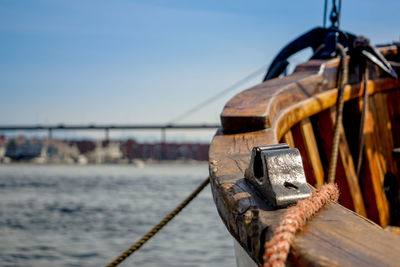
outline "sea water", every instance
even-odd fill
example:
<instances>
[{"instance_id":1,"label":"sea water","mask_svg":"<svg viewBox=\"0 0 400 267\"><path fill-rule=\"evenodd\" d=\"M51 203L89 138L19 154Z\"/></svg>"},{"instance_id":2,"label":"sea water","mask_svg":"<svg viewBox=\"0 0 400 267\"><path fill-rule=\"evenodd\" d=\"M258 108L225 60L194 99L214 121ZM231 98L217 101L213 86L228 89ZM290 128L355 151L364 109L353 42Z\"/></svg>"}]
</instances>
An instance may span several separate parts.
<instances>
[{"instance_id":1,"label":"sea water","mask_svg":"<svg viewBox=\"0 0 400 267\"><path fill-rule=\"evenodd\" d=\"M157 223L208 176L207 164L159 164L147 165L141 168L128 165L89 165L85 166L47 165L0 165L0 266L104 266L137 240ZM235 266L232 239L218 215L208 185L199 196L152 239L120 266Z\"/></svg>"}]
</instances>

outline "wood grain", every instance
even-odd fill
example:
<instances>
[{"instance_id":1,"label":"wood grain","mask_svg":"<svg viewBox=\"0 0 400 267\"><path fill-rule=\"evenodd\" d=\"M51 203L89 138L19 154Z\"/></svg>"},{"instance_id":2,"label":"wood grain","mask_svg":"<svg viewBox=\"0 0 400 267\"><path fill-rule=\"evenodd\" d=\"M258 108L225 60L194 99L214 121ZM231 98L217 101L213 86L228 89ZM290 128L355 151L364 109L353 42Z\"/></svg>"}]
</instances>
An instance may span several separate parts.
<instances>
[{"instance_id":1,"label":"wood grain","mask_svg":"<svg viewBox=\"0 0 400 267\"><path fill-rule=\"evenodd\" d=\"M324 172L320 158L320 156L313 129L310 119L306 118L299 123L299 127L300 137L297 133L298 138L302 139L297 142L298 144L302 143L306 152L304 157L308 161L311 166L312 171L312 175L314 178L316 187L324 183Z\"/></svg>"},{"instance_id":2,"label":"wood grain","mask_svg":"<svg viewBox=\"0 0 400 267\"><path fill-rule=\"evenodd\" d=\"M282 138L283 142L288 144L289 146L289 147L293 148L295 147L295 143L293 135L291 130L289 129L284 135Z\"/></svg>"},{"instance_id":3,"label":"wood grain","mask_svg":"<svg viewBox=\"0 0 400 267\"><path fill-rule=\"evenodd\" d=\"M335 105L337 93L336 87L337 59L326 61L311 61L297 68L297 72L293 75L279 79L274 79L240 93L228 102L221 115L222 128L215 135L210 147L209 158L210 179L213 196L220 215L230 233L257 263L261 263L264 242L271 236L285 210L272 208L244 177L244 173L250 162L250 151L254 146L276 144L282 139L296 146L304 145L302 155L307 157L316 183L322 179L326 160L312 163L311 151L320 151L322 146L325 153L320 155L321 159L330 154L329 138L324 136L330 132L333 125L331 107ZM338 204L330 204L322 209L301 231L296 237L292 246L289 259L295 265L305 265L320 266L324 265L363 266L393 266L397 264L400 253L400 237L383 230L380 226ZM360 191L354 178L354 165L344 131L342 130L338 168L343 169L337 173L342 173L338 179L342 194L341 203L364 214ZM400 81L382 77L380 72L375 72L368 86L370 95L389 92L400 86ZM345 87L344 97L345 101L361 96L360 82ZM312 138L313 127L306 119L314 115L318 123L314 138ZM397 108L389 108L388 117L392 121L399 115ZM370 135L370 144L375 145L374 136ZM378 157L373 164L382 164L382 160ZM382 48L386 54L391 55L398 52L387 51ZM383 98L380 102L389 101ZM390 47L386 50L397 48Z\"/></svg>"},{"instance_id":4,"label":"wood grain","mask_svg":"<svg viewBox=\"0 0 400 267\"><path fill-rule=\"evenodd\" d=\"M260 255L265 237L269 238L279 223L280 216L284 213L285 209L275 210L269 206L243 177L244 170L248 167L251 148L256 145L262 145L270 142L277 143L270 129L258 132L229 135L215 135L210 152L210 170L213 196L221 216L229 231L256 262L260 262ZM329 265L333 263L345 266L362 265L360 266L394 265L400 252L400 237L390 234L377 225L361 216L337 204L333 204L326 207L313 218L301 232L297 235L291 250L290 261L294 264ZM245 198L238 198L234 196L244 192L250 193Z\"/></svg>"},{"instance_id":5,"label":"wood grain","mask_svg":"<svg viewBox=\"0 0 400 267\"><path fill-rule=\"evenodd\" d=\"M337 163L336 174L336 179L335 181L338 185L340 189L340 196L339 200L342 205L352 210L356 210L356 204L352 196L352 192L347 181L355 178L350 176L355 173L353 165L353 173L348 168L346 160L346 155L343 154L343 150L340 149L342 146L345 139L341 131L340 136L339 155ZM319 141L321 144L325 153L326 160L324 168L327 172L328 168L328 163L330 162L330 158L332 146L334 121L335 117L335 113L334 109L329 109L321 112L317 115L318 119L317 125L319 134L321 138Z\"/></svg>"},{"instance_id":6,"label":"wood grain","mask_svg":"<svg viewBox=\"0 0 400 267\"><path fill-rule=\"evenodd\" d=\"M382 123L387 124L389 121L386 105L382 106L380 102L380 97L374 96L369 98L369 108L366 113L364 133L365 137L364 154L365 157L363 161L362 170L362 180L364 184L373 186L365 189L366 194L375 196L369 199L370 202L374 200L376 204L377 214L374 212L370 217L384 227L388 225L390 221L389 206L385 195L382 189L384 178L388 165L386 161L389 159L383 156L389 154L385 150L390 150L390 161L391 159L391 149L394 147L388 143L391 143L391 134L384 127L382 130ZM373 189L373 194L371 193L371 189ZM382 122L385 118L387 120Z\"/></svg>"},{"instance_id":7,"label":"wood grain","mask_svg":"<svg viewBox=\"0 0 400 267\"><path fill-rule=\"evenodd\" d=\"M317 180L313 169L313 166L309 157L305 143L302 133L301 127L301 123L296 123L291 129L291 133L292 131L295 146L299 151L301 155L305 174L308 183L314 186L318 186Z\"/></svg>"}]
</instances>

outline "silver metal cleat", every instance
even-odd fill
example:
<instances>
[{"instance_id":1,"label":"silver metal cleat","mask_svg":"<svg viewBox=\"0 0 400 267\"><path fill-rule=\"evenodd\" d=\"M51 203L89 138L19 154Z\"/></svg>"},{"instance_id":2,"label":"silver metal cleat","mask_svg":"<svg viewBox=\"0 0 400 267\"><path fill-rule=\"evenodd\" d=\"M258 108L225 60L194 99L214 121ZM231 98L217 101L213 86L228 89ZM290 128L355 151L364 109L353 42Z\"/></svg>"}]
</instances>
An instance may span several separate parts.
<instances>
[{"instance_id":1,"label":"silver metal cleat","mask_svg":"<svg viewBox=\"0 0 400 267\"><path fill-rule=\"evenodd\" d=\"M251 182L273 207L283 208L296 203L298 200L306 198L311 195L311 191L307 184L301 157L300 152L294 148L289 148L289 144L280 144L254 147L252 151L251 159L249 168L245 171L245 178Z\"/></svg>"}]
</instances>

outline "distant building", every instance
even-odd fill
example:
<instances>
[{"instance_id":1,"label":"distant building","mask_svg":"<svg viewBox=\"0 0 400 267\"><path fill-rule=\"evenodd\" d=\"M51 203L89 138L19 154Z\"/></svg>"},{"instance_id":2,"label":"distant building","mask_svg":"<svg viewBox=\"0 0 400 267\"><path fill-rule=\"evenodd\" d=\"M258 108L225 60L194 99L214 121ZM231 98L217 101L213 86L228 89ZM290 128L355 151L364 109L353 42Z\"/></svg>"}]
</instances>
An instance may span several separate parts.
<instances>
[{"instance_id":1,"label":"distant building","mask_svg":"<svg viewBox=\"0 0 400 267\"><path fill-rule=\"evenodd\" d=\"M71 145L75 145L78 149L80 154L85 154L94 150L96 146L95 142L88 140L76 140L72 141L69 141L70 146Z\"/></svg>"},{"instance_id":2,"label":"distant building","mask_svg":"<svg viewBox=\"0 0 400 267\"><path fill-rule=\"evenodd\" d=\"M0 136L0 163L4 162L5 158L6 148L6 143L4 135L2 136Z\"/></svg>"},{"instance_id":3,"label":"distant building","mask_svg":"<svg viewBox=\"0 0 400 267\"><path fill-rule=\"evenodd\" d=\"M8 140L4 136L0 136L0 162L4 162L24 160L32 160L36 163L58 163L71 164L76 163L81 164L92 163L96 164L103 163L114 163L133 162L139 160L193 160L204 161L208 160L209 144L191 143L139 143L133 139L129 139L125 141L100 141L96 142L89 140L82 140L66 141L54 139L28 139L24 137L19 137Z\"/></svg>"},{"instance_id":4,"label":"distant building","mask_svg":"<svg viewBox=\"0 0 400 267\"><path fill-rule=\"evenodd\" d=\"M97 142L94 150L91 151L85 154L88 159L88 162L97 164L104 163L118 163L118 161L122 158L123 154L121 152L120 147L120 143L118 142L112 142L108 141L104 142Z\"/></svg>"},{"instance_id":5,"label":"distant building","mask_svg":"<svg viewBox=\"0 0 400 267\"><path fill-rule=\"evenodd\" d=\"M166 160L185 160L190 159L202 161L208 161L208 154L209 146L208 144L190 143L166 143L144 144L137 143L135 140L130 139L126 141L121 143L121 151L126 158L131 159L143 159Z\"/></svg>"},{"instance_id":6,"label":"distant building","mask_svg":"<svg viewBox=\"0 0 400 267\"><path fill-rule=\"evenodd\" d=\"M24 138L21 138L17 139L13 139L8 142L6 149L5 156L10 158L13 160L30 160L37 157L41 154L42 146L43 148L43 143L39 140L29 140Z\"/></svg>"}]
</instances>

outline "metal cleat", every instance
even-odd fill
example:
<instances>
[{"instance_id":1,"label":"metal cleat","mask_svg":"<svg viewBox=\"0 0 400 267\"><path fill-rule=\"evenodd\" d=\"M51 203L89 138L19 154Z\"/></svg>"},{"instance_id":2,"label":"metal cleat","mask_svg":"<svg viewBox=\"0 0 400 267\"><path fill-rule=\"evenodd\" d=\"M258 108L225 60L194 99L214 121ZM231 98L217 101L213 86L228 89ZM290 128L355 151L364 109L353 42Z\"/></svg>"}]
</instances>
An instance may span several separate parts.
<instances>
[{"instance_id":1,"label":"metal cleat","mask_svg":"<svg viewBox=\"0 0 400 267\"><path fill-rule=\"evenodd\" d=\"M300 152L296 149L289 148L289 144L280 144L254 147L252 151L251 159L249 168L245 171L245 178L251 182L272 206L282 208L296 203L298 200L306 198L311 195L311 191L307 184L301 157Z\"/></svg>"}]
</instances>

